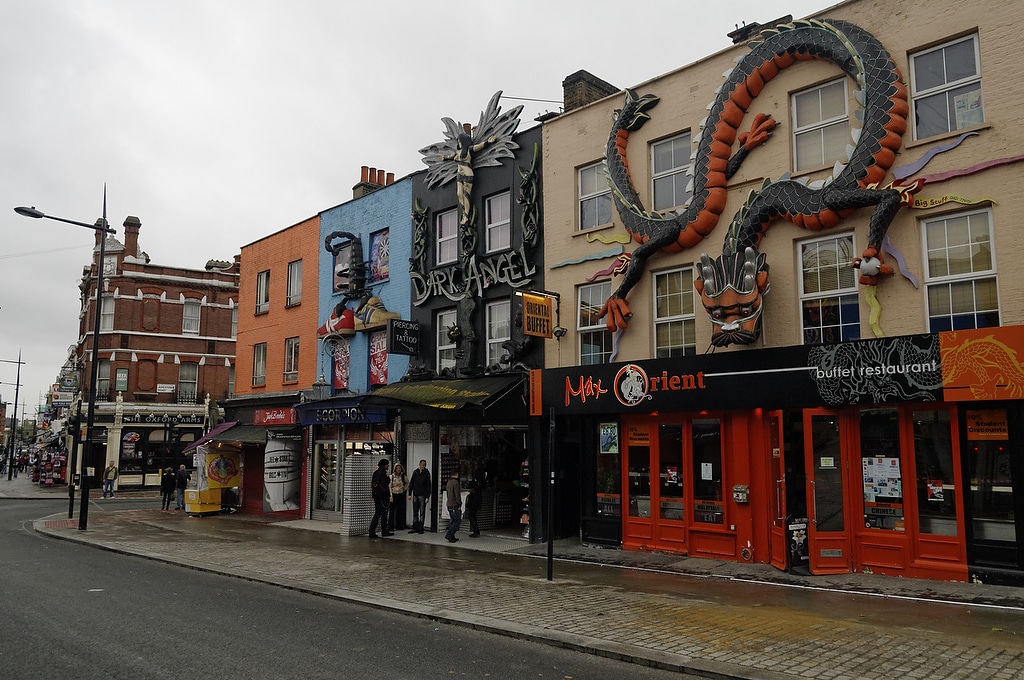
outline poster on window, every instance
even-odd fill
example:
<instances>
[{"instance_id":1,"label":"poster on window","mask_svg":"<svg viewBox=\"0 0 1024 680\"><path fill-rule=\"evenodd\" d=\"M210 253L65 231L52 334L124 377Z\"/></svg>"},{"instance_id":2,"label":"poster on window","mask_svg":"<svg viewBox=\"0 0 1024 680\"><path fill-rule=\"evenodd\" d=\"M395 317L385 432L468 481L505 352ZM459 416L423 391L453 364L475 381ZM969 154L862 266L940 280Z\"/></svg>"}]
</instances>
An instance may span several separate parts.
<instances>
[{"instance_id":1,"label":"poster on window","mask_svg":"<svg viewBox=\"0 0 1024 680\"><path fill-rule=\"evenodd\" d=\"M904 531L904 521L902 481L899 458L889 457L863 457L862 462L862 480L863 486L865 527Z\"/></svg>"},{"instance_id":2,"label":"poster on window","mask_svg":"<svg viewBox=\"0 0 1024 680\"><path fill-rule=\"evenodd\" d=\"M370 334L369 353L369 385L386 385L388 382L388 368L387 335L387 331L377 331Z\"/></svg>"},{"instance_id":3,"label":"poster on window","mask_svg":"<svg viewBox=\"0 0 1024 680\"><path fill-rule=\"evenodd\" d=\"M619 452L618 427L617 423L600 423L600 447L601 453L606 453L615 454Z\"/></svg>"},{"instance_id":4,"label":"poster on window","mask_svg":"<svg viewBox=\"0 0 1024 680\"><path fill-rule=\"evenodd\" d=\"M982 124L984 120L983 112L981 104L981 89L975 90L954 96L954 101L957 129Z\"/></svg>"}]
</instances>

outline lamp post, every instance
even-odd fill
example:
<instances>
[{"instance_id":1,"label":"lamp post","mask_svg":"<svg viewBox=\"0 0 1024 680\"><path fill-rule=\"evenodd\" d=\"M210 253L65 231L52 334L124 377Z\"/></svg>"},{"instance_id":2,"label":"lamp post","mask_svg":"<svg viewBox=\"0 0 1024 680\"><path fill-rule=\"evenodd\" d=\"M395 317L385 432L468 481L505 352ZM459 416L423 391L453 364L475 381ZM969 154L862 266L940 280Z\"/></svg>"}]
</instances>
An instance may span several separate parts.
<instances>
[{"instance_id":1,"label":"lamp post","mask_svg":"<svg viewBox=\"0 0 1024 680\"><path fill-rule=\"evenodd\" d=\"M115 234L116 230L109 227L106 217L106 190L104 186L103 217L94 224L90 224L47 215L33 207L16 207L14 212L27 217L49 219L92 229L100 233L100 240L96 280L96 288L94 314L94 323L92 335L92 363L87 413L86 442L82 457L82 471L81 476L82 488L78 530L87 530L89 494L89 483L86 475L87 464L92 458L92 447L94 434L95 408L98 373L98 345L100 330L101 292L103 287L105 244L107 234ZM76 463L72 461L70 469L72 475ZM73 495L73 487L68 492ZM74 483L69 479L69 486Z\"/></svg>"},{"instance_id":2,"label":"lamp post","mask_svg":"<svg viewBox=\"0 0 1024 680\"><path fill-rule=\"evenodd\" d=\"M7 457L8 481L12 480L13 476L13 458L17 428L17 412L20 384L20 368L23 363L21 360L21 352L19 349L19 357L17 361L4 360L5 363L16 363L18 366L15 387L16 388L11 430Z\"/></svg>"}]
</instances>

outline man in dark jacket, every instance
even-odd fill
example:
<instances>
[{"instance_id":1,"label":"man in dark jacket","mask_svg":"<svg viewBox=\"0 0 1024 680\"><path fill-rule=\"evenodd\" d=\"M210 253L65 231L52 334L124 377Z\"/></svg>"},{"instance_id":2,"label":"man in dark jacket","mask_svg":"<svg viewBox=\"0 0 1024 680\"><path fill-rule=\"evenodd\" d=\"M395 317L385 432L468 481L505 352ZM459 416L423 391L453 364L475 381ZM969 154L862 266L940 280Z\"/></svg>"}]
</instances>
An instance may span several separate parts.
<instances>
[{"instance_id":1,"label":"man in dark jacket","mask_svg":"<svg viewBox=\"0 0 1024 680\"><path fill-rule=\"evenodd\" d=\"M413 516L413 527L408 533L424 534L426 508L430 499L432 488L430 472L427 468L425 460L420 460L418 468L411 474L408 490L408 496L412 500Z\"/></svg>"},{"instance_id":2,"label":"man in dark jacket","mask_svg":"<svg viewBox=\"0 0 1024 680\"><path fill-rule=\"evenodd\" d=\"M185 491L190 480L190 474L186 469L185 465L181 464L176 474L175 480L176 504L176 510L185 510Z\"/></svg>"},{"instance_id":3,"label":"man in dark jacket","mask_svg":"<svg viewBox=\"0 0 1024 680\"><path fill-rule=\"evenodd\" d=\"M172 467L167 467L162 475L161 480L162 510L169 510L171 500L174 495L176 486L176 476Z\"/></svg>"},{"instance_id":4,"label":"man in dark jacket","mask_svg":"<svg viewBox=\"0 0 1024 680\"><path fill-rule=\"evenodd\" d=\"M378 463L378 467L371 477L371 494L374 502L375 510L368 533L370 538L378 538L377 527L379 522L382 536L390 536L394 533L387 530L387 518L390 505L390 479L388 473L389 460L381 459Z\"/></svg>"}]
</instances>

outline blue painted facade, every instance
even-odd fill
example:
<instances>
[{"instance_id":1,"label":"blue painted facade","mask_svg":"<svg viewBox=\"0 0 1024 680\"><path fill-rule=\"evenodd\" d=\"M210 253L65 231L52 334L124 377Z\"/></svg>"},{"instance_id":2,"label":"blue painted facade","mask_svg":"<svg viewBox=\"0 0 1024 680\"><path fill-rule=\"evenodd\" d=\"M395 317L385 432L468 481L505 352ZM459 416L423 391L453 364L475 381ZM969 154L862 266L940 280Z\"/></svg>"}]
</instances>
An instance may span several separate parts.
<instances>
[{"instance_id":1,"label":"blue painted facade","mask_svg":"<svg viewBox=\"0 0 1024 680\"><path fill-rule=\"evenodd\" d=\"M412 178L407 176L369 194L321 212L321 226L318 275L319 323L323 323L344 298L343 294L334 292L334 257L325 247L325 239L334 232L348 232L360 237L365 258L370 259L372 239L386 229L390 233L389 275L381 281L372 281L368 270L367 287L371 294L379 297L388 311L399 313L403 319L410 319L410 280L408 270L411 248ZM350 339L349 391L355 394L366 394L369 390L369 332L356 332ZM397 382L407 373L410 357L391 353L388 357L388 382ZM319 371L330 383L333 369L331 356L325 352L322 341L319 348ZM358 300L346 303L349 308L357 309Z\"/></svg>"}]
</instances>

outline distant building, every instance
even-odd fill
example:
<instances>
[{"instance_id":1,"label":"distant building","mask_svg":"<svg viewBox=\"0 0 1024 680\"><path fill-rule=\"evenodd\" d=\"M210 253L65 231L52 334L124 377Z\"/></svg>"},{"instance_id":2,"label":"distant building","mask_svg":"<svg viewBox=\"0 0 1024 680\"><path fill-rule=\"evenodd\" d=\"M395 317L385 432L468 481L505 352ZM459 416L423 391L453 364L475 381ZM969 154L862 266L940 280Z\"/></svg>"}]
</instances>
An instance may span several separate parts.
<instances>
[{"instance_id":1,"label":"distant building","mask_svg":"<svg viewBox=\"0 0 1024 680\"><path fill-rule=\"evenodd\" d=\"M191 467L191 459L182 449L202 434L220 416L215 403L228 397L234 380L235 335L234 316L237 310L238 262L210 260L202 270L153 264L139 246L140 220L131 215L124 220L123 243L111 236L106 237L100 316L95 426L89 437L93 444L93 453L77 459L96 471L91 483L98 486L100 472L111 460L116 462L120 472L117 483L120 488L158 487L161 469L185 464ZM57 381L59 396L62 389L78 389L80 410L80 427L84 430L91 372L97 264L95 254L93 263L83 270L79 340L71 349L71 358ZM104 232L96 231L96 253Z\"/></svg>"}]
</instances>

